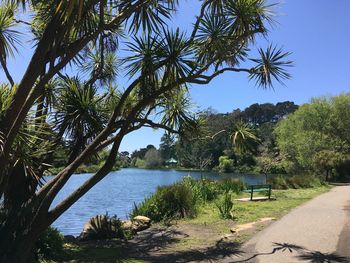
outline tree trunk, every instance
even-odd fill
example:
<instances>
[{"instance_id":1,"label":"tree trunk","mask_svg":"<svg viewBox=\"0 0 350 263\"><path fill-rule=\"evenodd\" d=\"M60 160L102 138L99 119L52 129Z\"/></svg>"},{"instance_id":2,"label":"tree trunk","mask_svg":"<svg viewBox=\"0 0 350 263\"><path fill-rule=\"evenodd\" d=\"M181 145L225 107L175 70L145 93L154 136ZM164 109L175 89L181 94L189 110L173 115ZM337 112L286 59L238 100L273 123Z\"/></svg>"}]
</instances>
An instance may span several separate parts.
<instances>
[{"instance_id":1,"label":"tree trunk","mask_svg":"<svg viewBox=\"0 0 350 263\"><path fill-rule=\"evenodd\" d=\"M2 245L0 255L0 262L7 263L14 263L12 262L20 263L24 263L28 262L28 260L32 255L35 244L35 240L36 241L38 237L31 236L28 242L25 243L20 240L12 240L8 239Z\"/></svg>"},{"instance_id":2,"label":"tree trunk","mask_svg":"<svg viewBox=\"0 0 350 263\"><path fill-rule=\"evenodd\" d=\"M32 257L34 260L35 253L34 249L37 241L40 235L48 226L45 222L38 224L37 222L33 228L28 227L28 231L21 231L24 233L19 233L15 230L9 226L8 229L2 229L2 232L6 231L5 236L1 236L1 240L0 242L1 246L0 255L0 262L5 263L14 263L12 262L21 263L25 263L29 261Z\"/></svg>"},{"instance_id":3,"label":"tree trunk","mask_svg":"<svg viewBox=\"0 0 350 263\"><path fill-rule=\"evenodd\" d=\"M34 256L34 250L36 242L43 231L49 226L49 222L47 218L47 212L40 211L35 202L25 207L25 206L18 209L4 210L0 211L0 257L0 261L5 263L9 262L24 263Z\"/></svg>"}]
</instances>

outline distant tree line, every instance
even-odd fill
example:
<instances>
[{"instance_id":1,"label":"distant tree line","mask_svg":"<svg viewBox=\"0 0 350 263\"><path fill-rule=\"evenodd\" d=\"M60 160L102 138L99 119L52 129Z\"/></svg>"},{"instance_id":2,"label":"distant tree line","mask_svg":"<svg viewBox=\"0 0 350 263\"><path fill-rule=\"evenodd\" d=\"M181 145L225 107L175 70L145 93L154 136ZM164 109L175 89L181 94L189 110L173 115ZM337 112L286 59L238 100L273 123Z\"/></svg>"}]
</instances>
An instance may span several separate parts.
<instances>
[{"instance_id":1,"label":"distant tree line","mask_svg":"<svg viewBox=\"0 0 350 263\"><path fill-rule=\"evenodd\" d=\"M202 111L198 114L201 124L197 132L180 136L166 133L162 136L158 149L153 144L130 153L126 151L118 153L115 168L124 167L155 168L169 167L168 161L172 159L177 161L175 167L182 168L205 170L216 170L220 172L279 174L311 174L324 176L327 180L335 179L344 180L350 175L350 139L348 131L350 130L350 94L344 94L334 97L324 97L312 99L310 103L299 106L293 102L287 101L274 104L268 103L260 104L256 103L243 110L236 109L229 113L219 113L211 108ZM249 141L249 137L243 142L243 150L234 145L234 134L240 131L243 127L244 131L254 135L258 139ZM85 168L94 168L109 155L106 151L91 159L85 164ZM55 161L57 166L61 165L67 157L68 149L62 146L55 153Z\"/></svg>"},{"instance_id":2,"label":"distant tree line","mask_svg":"<svg viewBox=\"0 0 350 263\"><path fill-rule=\"evenodd\" d=\"M243 110L236 109L229 113L219 113L210 108L200 112L198 115L201 122L200 128L196 133L186 134L182 136L176 136L166 133L162 136L158 151L154 145L149 145L145 148L134 151L131 155L131 166L151 168L166 166L168 160L173 159L177 160L177 166L184 168L191 168L204 170L217 169L223 172L249 172L257 170L257 157L264 153L273 151L276 146L276 141L273 130L277 122L297 110L299 106L290 101L286 101L275 104L268 103L260 104L256 103ZM239 152L234 149L232 134L235 128L238 123L246 123L260 139L259 143L254 143L249 147L249 151Z\"/></svg>"}]
</instances>

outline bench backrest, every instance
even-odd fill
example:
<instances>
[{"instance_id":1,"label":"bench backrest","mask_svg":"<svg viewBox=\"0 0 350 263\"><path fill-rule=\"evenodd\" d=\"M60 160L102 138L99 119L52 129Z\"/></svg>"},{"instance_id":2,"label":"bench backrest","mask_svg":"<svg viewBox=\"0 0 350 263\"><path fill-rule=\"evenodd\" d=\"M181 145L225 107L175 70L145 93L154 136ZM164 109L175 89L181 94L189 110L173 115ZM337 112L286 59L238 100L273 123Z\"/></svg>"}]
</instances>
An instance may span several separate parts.
<instances>
[{"instance_id":1,"label":"bench backrest","mask_svg":"<svg viewBox=\"0 0 350 263\"><path fill-rule=\"evenodd\" d=\"M263 185L251 185L246 188L249 189L266 189L264 188L269 189L271 188L271 185L267 184Z\"/></svg>"}]
</instances>

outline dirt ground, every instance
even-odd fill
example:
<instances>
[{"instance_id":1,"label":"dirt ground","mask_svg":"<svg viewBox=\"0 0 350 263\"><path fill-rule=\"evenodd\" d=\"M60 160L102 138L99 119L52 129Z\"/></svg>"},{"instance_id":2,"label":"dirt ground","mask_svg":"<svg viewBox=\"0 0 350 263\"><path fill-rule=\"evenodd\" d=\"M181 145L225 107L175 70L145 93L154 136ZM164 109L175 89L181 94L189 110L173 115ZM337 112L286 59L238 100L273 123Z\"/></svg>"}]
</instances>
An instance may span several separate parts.
<instances>
[{"instance_id":1,"label":"dirt ground","mask_svg":"<svg viewBox=\"0 0 350 263\"><path fill-rule=\"evenodd\" d=\"M249 224L240 225L236 225L230 220L218 222L217 224L204 225L184 223L176 223L170 226L158 225L154 225L149 229L141 232L131 240L126 243L130 254L134 258L144 260L147 262L201 262L199 261L211 262L220 261L220 259L240 253L239 248L240 244L248 239L257 232L272 222L273 218L268 218L258 222L254 222Z\"/></svg>"}]
</instances>

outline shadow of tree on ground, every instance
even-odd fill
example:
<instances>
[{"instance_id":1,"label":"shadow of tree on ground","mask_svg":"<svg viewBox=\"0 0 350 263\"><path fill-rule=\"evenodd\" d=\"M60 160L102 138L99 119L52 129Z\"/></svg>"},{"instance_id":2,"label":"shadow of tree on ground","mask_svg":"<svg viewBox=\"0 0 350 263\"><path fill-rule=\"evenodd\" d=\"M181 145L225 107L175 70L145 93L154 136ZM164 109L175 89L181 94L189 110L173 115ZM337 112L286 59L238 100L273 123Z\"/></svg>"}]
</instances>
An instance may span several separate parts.
<instances>
[{"instance_id":1,"label":"shadow of tree on ground","mask_svg":"<svg viewBox=\"0 0 350 263\"><path fill-rule=\"evenodd\" d=\"M322 253L318 251L310 251L308 252L307 252L298 256L298 259L311 262L314 263L324 263L343 262L350 262L350 259L342 256L340 256L334 253Z\"/></svg>"},{"instance_id":2,"label":"shadow of tree on ground","mask_svg":"<svg viewBox=\"0 0 350 263\"><path fill-rule=\"evenodd\" d=\"M69 253L60 259L66 261L73 260L76 262L88 262L92 259L96 262L140 262L135 260L144 260L148 262L165 262L169 263L174 262L182 263L187 262L230 262L234 263L247 262L256 262L266 256L272 255L278 252L295 254L295 259L301 262L322 263L335 263L350 262L350 259L333 253L324 253L317 251L312 251L296 244L284 243L274 243L271 251L267 252L257 253L246 251L242 251L238 242L234 242L227 240L222 240L217 242L211 246L194 249L189 249L185 247L178 249L177 244L185 239L188 235L175 229L163 229L161 228L156 231L143 231L132 240L122 242L115 240L104 241L91 243L81 243L69 250Z\"/></svg>"},{"instance_id":3,"label":"shadow of tree on ground","mask_svg":"<svg viewBox=\"0 0 350 263\"><path fill-rule=\"evenodd\" d=\"M318 251L311 251L303 247L294 244L286 243L273 243L274 247L271 252L261 253L257 253L247 258L240 260L231 261L232 263L247 262L251 262L261 256L272 255L279 251L285 253L283 252L300 254L295 257L300 261L304 261L312 263L333 263L350 262L350 259L336 254L337 253L322 253Z\"/></svg>"},{"instance_id":4,"label":"shadow of tree on ground","mask_svg":"<svg viewBox=\"0 0 350 263\"><path fill-rule=\"evenodd\" d=\"M140 236L129 242L128 246L133 248L136 258L152 262L183 262L196 261L219 262L224 258L242 253L239 249L239 244L236 242L217 241L213 246L196 249L189 249L177 251L173 249L169 251L163 251L175 244L181 242L184 238L188 237L188 235L180 231L173 229L160 230L159 232L153 230L148 232L144 231Z\"/></svg>"},{"instance_id":5,"label":"shadow of tree on ground","mask_svg":"<svg viewBox=\"0 0 350 263\"><path fill-rule=\"evenodd\" d=\"M217 262L222 262L223 258L234 256L232 255L238 256L242 254L242 252L239 248L239 243L223 242L217 242L214 246L200 249L193 249L182 251L176 251L169 253L152 253L141 259L156 263L165 262L176 262L180 263L194 261Z\"/></svg>"}]
</instances>

